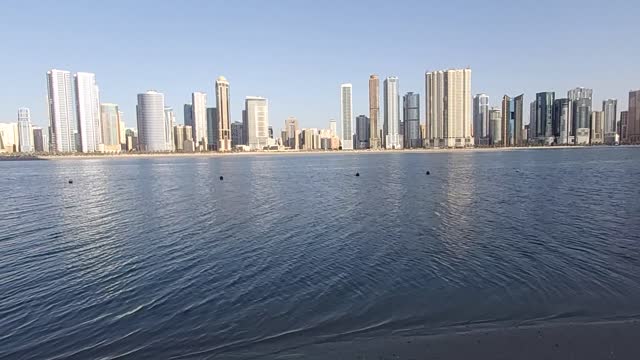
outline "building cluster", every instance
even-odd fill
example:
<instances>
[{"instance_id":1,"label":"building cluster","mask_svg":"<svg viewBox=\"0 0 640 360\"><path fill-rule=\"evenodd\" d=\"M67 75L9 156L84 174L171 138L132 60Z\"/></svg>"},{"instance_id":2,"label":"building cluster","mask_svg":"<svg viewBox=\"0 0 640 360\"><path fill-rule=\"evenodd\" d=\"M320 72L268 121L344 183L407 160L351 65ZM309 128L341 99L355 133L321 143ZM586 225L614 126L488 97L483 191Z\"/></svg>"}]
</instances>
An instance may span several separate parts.
<instances>
[{"instance_id":1,"label":"building cluster","mask_svg":"<svg viewBox=\"0 0 640 360\"><path fill-rule=\"evenodd\" d=\"M500 106L492 107L486 94L471 95L471 69L466 68L425 72L425 123L421 124L420 97L419 93L407 92L400 98L399 79L393 76L385 78L382 85L382 119L380 119L380 80L376 74L369 76L369 114L354 116L352 83L340 85L340 133L335 120L329 120L329 128L301 128L295 116L285 119L279 137L275 137L269 121L269 103L265 97L249 96L245 98L241 121L231 122L229 82L221 76L215 80L215 107L209 107L207 93L193 91L190 104L184 104L184 124L177 124L174 109L165 103L164 94L151 90L137 95L136 117L137 129L125 128L123 115L117 104L101 102L95 74L52 69L47 74L49 128L43 129L32 125L29 108L18 108L17 123L0 123L0 152L113 153L124 151L161 152L294 150L412 149L419 148L513 147L522 146L622 144L640 144L640 90L630 92L628 111L617 112L617 99L604 99L601 110L593 110L593 90L580 87L568 91L566 98L556 98L554 92L539 92L529 106L529 124L524 124L524 94L513 97L504 94Z\"/></svg>"},{"instance_id":2,"label":"building cluster","mask_svg":"<svg viewBox=\"0 0 640 360\"><path fill-rule=\"evenodd\" d=\"M621 111L618 119L617 99L607 99L602 102L602 110L593 110L593 90L580 87L568 91L566 98L555 98L555 92L541 92L536 94L535 100L529 104L529 124L523 126L524 98L522 94L512 98L507 95L503 96L501 107L490 107L488 95L479 94L473 97L473 113L475 136L475 145L480 146L502 146L561 145L636 144L640 143L640 90L629 92L629 111Z\"/></svg>"}]
</instances>

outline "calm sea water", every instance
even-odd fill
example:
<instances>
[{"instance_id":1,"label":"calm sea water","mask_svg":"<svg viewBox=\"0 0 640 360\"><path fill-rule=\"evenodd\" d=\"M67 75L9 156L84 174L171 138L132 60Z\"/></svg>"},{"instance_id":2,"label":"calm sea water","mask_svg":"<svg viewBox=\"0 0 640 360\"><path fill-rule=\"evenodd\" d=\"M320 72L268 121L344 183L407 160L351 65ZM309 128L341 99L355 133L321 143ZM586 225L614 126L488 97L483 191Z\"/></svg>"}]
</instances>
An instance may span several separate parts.
<instances>
[{"instance_id":1,"label":"calm sea water","mask_svg":"<svg viewBox=\"0 0 640 360\"><path fill-rule=\"evenodd\" d=\"M640 148L594 148L582 149L460 153L263 156L208 158L111 159L0 162L0 358L88 359L93 358L262 358L289 353L314 343L398 334L434 333L469 324L478 326L630 318L640 315Z\"/></svg>"}]
</instances>

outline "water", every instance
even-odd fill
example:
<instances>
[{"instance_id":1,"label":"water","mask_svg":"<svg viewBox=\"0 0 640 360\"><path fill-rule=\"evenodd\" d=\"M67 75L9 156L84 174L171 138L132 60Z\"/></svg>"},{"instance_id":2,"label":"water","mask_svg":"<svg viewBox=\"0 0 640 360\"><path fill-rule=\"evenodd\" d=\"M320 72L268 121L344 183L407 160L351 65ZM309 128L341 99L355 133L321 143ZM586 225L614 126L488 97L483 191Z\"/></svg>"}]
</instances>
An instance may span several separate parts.
<instances>
[{"instance_id":1,"label":"water","mask_svg":"<svg viewBox=\"0 0 640 360\"><path fill-rule=\"evenodd\" d=\"M88 359L93 358L265 358L303 349L310 344L389 335L437 333L465 325L484 326L632 318L640 314L640 147L469 153L245 156L202 158L108 159L0 163L0 358Z\"/></svg>"}]
</instances>

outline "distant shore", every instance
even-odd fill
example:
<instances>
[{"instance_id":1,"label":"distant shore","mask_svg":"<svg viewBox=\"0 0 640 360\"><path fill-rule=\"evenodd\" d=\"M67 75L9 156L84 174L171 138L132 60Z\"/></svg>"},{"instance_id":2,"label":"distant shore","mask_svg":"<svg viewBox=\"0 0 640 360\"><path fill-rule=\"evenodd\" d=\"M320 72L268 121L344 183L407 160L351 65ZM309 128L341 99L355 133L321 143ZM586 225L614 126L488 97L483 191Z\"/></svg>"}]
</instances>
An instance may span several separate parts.
<instances>
[{"instance_id":1,"label":"distant shore","mask_svg":"<svg viewBox=\"0 0 640 360\"><path fill-rule=\"evenodd\" d=\"M399 334L391 334L387 336L346 340L327 341L294 349L291 353L279 353L277 358L318 360L323 359L439 359L457 360L478 359L516 359L520 360L565 359L595 360L608 359L640 359L640 345L637 340L640 329L638 319L613 322L550 324L544 325L502 327L462 330L441 334L412 336Z\"/></svg>"},{"instance_id":2,"label":"distant shore","mask_svg":"<svg viewBox=\"0 0 640 360\"><path fill-rule=\"evenodd\" d=\"M452 148L432 149L376 150L337 150L319 151L291 150L244 152L230 152L226 153L216 152L203 152L183 153L179 152L169 153L138 153L134 152L120 153L86 154L77 153L73 154L62 154L58 155L48 154L0 154L0 161L45 160L97 159L156 158L172 157L197 158L207 157L250 156L287 155L350 155L373 154L422 154L455 153L494 152L514 151L537 150L579 149L592 148L623 147L639 147L635 145L613 146L601 145L599 146L556 146L489 148L468 148L456 149Z\"/></svg>"}]
</instances>

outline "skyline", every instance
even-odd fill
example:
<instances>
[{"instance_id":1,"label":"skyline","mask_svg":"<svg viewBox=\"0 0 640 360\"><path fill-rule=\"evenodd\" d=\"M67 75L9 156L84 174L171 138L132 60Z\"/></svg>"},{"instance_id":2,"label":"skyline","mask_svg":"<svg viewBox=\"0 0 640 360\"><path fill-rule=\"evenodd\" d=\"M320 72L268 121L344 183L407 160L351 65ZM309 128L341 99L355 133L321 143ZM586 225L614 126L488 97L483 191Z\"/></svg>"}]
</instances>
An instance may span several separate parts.
<instances>
[{"instance_id":1,"label":"skyline","mask_svg":"<svg viewBox=\"0 0 640 360\"><path fill-rule=\"evenodd\" d=\"M9 35L5 47L5 53L21 54L21 62L10 56L0 60L0 66L15 69L5 76L11 85L1 88L0 122L15 121L18 107L30 107L34 126L47 127L45 97L46 80L42 74L52 68L96 74L101 102L118 104L128 127L135 127L135 96L151 88L166 94L166 105L178 110L191 101L191 94L200 91L213 98L215 79L222 74L233 84L229 122L241 121L244 97L258 95L269 99L270 119L277 131L286 118L294 116L306 127L323 128L329 119L339 119L340 111L334 89L343 83L353 83L353 116L369 115L368 94L368 75L377 73L381 80L395 75L400 79L399 95L411 92L424 96L423 73L439 69L471 67L474 72L471 94L488 94L491 107L499 106L503 95L525 93L525 105L534 99L536 93L546 91L560 93L580 86L594 89L593 104L610 98L619 99L618 111L627 110L626 93L639 87L640 75L634 65L640 57L638 49L630 46L640 31L632 26L637 16L632 2L616 2L610 13L617 21L604 27L585 27L580 25L599 20L600 7L571 1L563 4L542 3L534 7L489 3L483 8L467 4L460 18L470 23L456 30L446 28L449 17L429 17L430 5L419 2L408 4L414 11L403 11L403 7L381 2L370 8L358 3L345 4L340 15L332 12L332 1L321 4L291 2L285 11L277 12L277 7L257 2L252 7L230 4L193 1L183 6L228 15L216 20L228 27L223 36L205 27L191 39L185 36L184 24L208 17L197 13L166 15L174 5L160 2L152 9L144 9L147 2L139 2L124 13L124 2L74 7L72 1L60 5L59 20L90 14L91 20L79 20L67 27L50 27L52 19L45 17L54 5L32 1L17 4L6 10L7 20L0 25L0 30ZM497 57L494 45L470 39L471 35L490 41L501 36L513 40L508 49L521 56L506 58ZM89 36L97 40L95 49L104 47L105 51L74 51L79 41ZM548 24L554 25L542 32L554 39L570 38L576 40L536 43L535 31ZM104 25L87 26L115 14L124 19L117 29ZM245 38L259 29L267 41L247 47L242 45ZM381 26L372 30L360 29L357 25L366 22L367 15L379 16ZM500 27L479 19L489 15L506 15ZM141 31L141 26L156 26L164 22L172 25L153 32ZM255 26L253 22L262 11L273 21ZM19 24L25 11L33 21L27 29ZM383 14L397 26L389 30L382 26ZM348 24L332 29L324 24L328 19L330 24L344 20ZM145 15L138 25L127 24L125 20ZM581 29L582 42L573 35L578 25ZM346 28L349 35L341 39L334 36ZM563 9L571 9L572 18L562 17ZM183 124L182 111L177 111L176 122ZM54 37L40 37L45 27ZM439 9L456 8L453 4L440 4ZM354 56L336 57L337 53L346 51ZM408 50L412 50L412 56L395 56ZM373 50L376 56L357 56ZM524 111L524 124L528 123L528 111ZM424 124L426 114L422 111L420 122ZM264 56L248 56L256 51ZM202 50L194 46L199 40ZM145 41L151 45L136 46ZM104 53L119 54L105 57Z\"/></svg>"}]
</instances>

